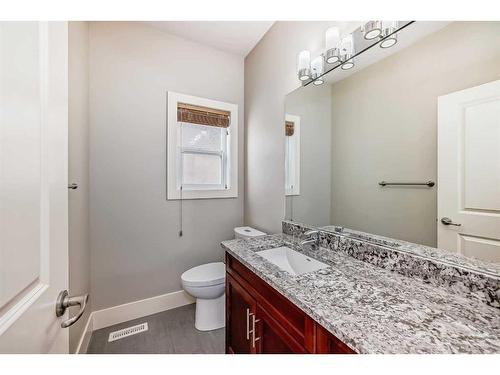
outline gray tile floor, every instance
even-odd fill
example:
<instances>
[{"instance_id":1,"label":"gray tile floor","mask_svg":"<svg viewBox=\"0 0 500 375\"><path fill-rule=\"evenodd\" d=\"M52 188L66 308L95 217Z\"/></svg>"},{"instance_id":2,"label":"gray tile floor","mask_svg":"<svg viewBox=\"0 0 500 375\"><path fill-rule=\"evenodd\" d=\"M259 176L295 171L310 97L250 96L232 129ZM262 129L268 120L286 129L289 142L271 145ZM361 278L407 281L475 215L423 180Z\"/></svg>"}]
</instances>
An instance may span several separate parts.
<instances>
[{"instance_id":1,"label":"gray tile floor","mask_svg":"<svg viewBox=\"0 0 500 375\"><path fill-rule=\"evenodd\" d=\"M225 347L225 333L224 328L212 331L202 332L195 329L194 322L195 305L191 304L174 309L100 329L93 332L91 338L87 352L89 354L216 354L224 353ZM110 332L143 323L148 322L148 331L114 341L108 343L108 337Z\"/></svg>"}]
</instances>

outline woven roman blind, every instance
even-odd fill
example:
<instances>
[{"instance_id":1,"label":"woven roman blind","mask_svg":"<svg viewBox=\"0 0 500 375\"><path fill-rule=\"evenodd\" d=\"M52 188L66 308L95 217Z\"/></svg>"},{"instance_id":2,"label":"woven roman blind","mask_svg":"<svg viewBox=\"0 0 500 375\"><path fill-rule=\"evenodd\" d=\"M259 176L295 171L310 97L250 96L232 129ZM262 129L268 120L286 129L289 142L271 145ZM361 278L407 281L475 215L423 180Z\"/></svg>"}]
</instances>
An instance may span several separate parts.
<instances>
[{"instance_id":1,"label":"woven roman blind","mask_svg":"<svg viewBox=\"0 0 500 375\"><path fill-rule=\"evenodd\" d=\"M293 136L294 132L294 122L290 121L285 121L285 135L288 136Z\"/></svg>"},{"instance_id":2,"label":"woven roman blind","mask_svg":"<svg viewBox=\"0 0 500 375\"><path fill-rule=\"evenodd\" d=\"M178 103L177 108L177 121L217 127L224 128L228 128L230 124L230 112L212 108L205 107L182 103Z\"/></svg>"}]
</instances>

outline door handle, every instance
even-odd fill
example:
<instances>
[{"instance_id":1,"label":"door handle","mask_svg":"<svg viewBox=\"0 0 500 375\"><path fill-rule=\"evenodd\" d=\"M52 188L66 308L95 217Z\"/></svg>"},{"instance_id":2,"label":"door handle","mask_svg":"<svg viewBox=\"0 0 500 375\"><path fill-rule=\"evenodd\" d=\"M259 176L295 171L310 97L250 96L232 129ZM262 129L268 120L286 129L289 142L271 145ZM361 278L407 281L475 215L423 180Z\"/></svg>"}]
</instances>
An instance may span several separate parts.
<instances>
[{"instance_id":1,"label":"door handle","mask_svg":"<svg viewBox=\"0 0 500 375\"><path fill-rule=\"evenodd\" d=\"M74 306L80 306L80 309L77 314L73 317L62 322L61 325L62 328L66 328L72 325L82 316L84 312L89 298L89 294L85 294L80 296L70 297L67 290L63 290L65 291L61 291L57 299L56 306L56 316L58 317L62 316L65 312L67 308Z\"/></svg>"},{"instance_id":2,"label":"door handle","mask_svg":"<svg viewBox=\"0 0 500 375\"><path fill-rule=\"evenodd\" d=\"M68 185L68 189L70 189L74 190L78 188L78 185L75 183L71 183L73 184Z\"/></svg>"},{"instance_id":3,"label":"door handle","mask_svg":"<svg viewBox=\"0 0 500 375\"><path fill-rule=\"evenodd\" d=\"M443 217L441 220L441 223L448 226L448 225L457 226L457 227L463 225L459 223L454 223L451 219L447 217Z\"/></svg>"}]
</instances>

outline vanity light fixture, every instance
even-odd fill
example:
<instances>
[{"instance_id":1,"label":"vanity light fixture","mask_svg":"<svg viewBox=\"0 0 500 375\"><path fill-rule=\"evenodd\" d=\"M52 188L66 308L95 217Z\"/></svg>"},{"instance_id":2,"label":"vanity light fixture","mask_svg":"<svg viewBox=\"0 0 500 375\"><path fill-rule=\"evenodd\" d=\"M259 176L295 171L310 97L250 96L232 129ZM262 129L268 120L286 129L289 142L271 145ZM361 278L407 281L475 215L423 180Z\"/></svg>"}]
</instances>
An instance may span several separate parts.
<instances>
[{"instance_id":1,"label":"vanity light fixture","mask_svg":"<svg viewBox=\"0 0 500 375\"><path fill-rule=\"evenodd\" d=\"M355 67L355 58L360 54L377 45L381 48L389 48L398 43L398 33L409 25L416 21L369 21L355 29L352 33L342 35L339 27L333 26L328 28L324 33L325 45L324 50L318 53L314 52L312 56L309 50L301 51L297 56L297 73L303 87L310 84L317 85L322 85L325 81L324 75L339 68L345 71Z\"/></svg>"},{"instance_id":2,"label":"vanity light fixture","mask_svg":"<svg viewBox=\"0 0 500 375\"><path fill-rule=\"evenodd\" d=\"M331 27L325 31L325 61L329 64L333 64L339 62L340 60L339 41L340 43L340 32L338 27Z\"/></svg>"},{"instance_id":3,"label":"vanity light fixture","mask_svg":"<svg viewBox=\"0 0 500 375\"><path fill-rule=\"evenodd\" d=\"M383 48L389 48L393 46L397 43L397 33L395 33L398 27L398 21L383 21L382 24L382 33L381 37L384 38L380 43L380 47Z\"/></svg>"},{"instance_id":4,"label":"vanity light fixture","mask_svg":"<svg viewBox=\"0 0 500 375\"><path fill-rule=\"evenodd\" d=\"M310 56L310 52L306 50L299 52L298 58L298 62L297 66L298 72L298 76L299 80L304 81L305 81L311 78Z\"/></svg>"},{"instance_id":5,"label":"vanity light fixture","mask_svg":"<svg viewBox=\"0 0 500 375\"><path fill-rule=\"evenodd\" d=\"M368 22L364 24L361 28L362 34L363 32L363 36L366 40L370 40L378 38L382 33L382 22L380 21L368 21Z\"/></svg>"},{"instance_id":6,"label":"vanity light fixture","mask_svg":"<svg viewBox=\"0 0 500 375\"><path fill-rule=\"evenodd\" d=\"M354 67L354 61L353 57L354 53L354 45L353 38L352 34L349 35L344 37L341 42L341 60L342 62L341 69L346 70L350 69Z\"/></svg>"},{"instance_id":7,"label":"vanity light fixture","mask_svg":"<svg viewBox=\"0 0 500 375\"><path fill-rule=\"evenodd\" d=\"M352 59L350 60L349 60L345 62L341 65L341 69L346 70L348 70L354 67L355 64L354 63Z\"/></svg>"},{"instance_id":8,"label":"vanity light fixture","mask_svg":"<svg viewBox=\"0 0 500 375\"><path fill-rule=\"evenodd\" d=\"M312 77L314 81L313 82L314 85L320 85L324 83L324 81L322 77L322 75L324 71L324 60L322 55L321 55L313 59L311 63Z\"/></svg>"}]
</instances>

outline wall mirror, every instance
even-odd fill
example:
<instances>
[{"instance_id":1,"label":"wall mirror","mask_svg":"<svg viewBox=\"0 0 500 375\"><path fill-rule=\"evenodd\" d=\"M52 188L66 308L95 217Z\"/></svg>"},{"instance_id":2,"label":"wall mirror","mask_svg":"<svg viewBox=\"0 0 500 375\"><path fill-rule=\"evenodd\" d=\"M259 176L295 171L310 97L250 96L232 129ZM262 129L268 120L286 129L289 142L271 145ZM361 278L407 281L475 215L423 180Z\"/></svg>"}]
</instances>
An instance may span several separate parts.
<instances>
[{"instance_id":1,"label":"wall mirror","mask_svg":"<svg viewBox=\"0 0 500 375\"><path fill-rule=\"evenodd\" d=\"M406 242L440 248L489 262L500 263L500 22L417 22L408 25L397 33L397 43L390 48L372 48L357 56L352 70L335 69L323 76L323 83L316 85L310 80L303 86L287 95L284 126L285 142L285 219L310 225L348 235L397 247Z\"/></svg>"}]
</instances>

